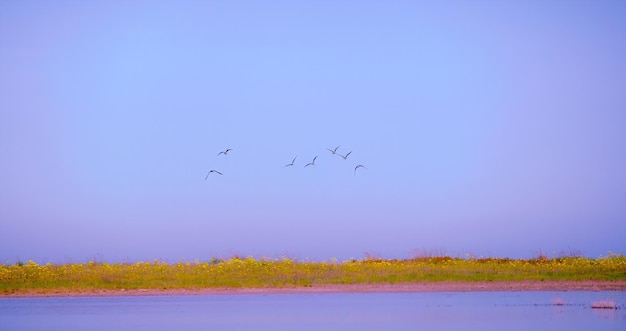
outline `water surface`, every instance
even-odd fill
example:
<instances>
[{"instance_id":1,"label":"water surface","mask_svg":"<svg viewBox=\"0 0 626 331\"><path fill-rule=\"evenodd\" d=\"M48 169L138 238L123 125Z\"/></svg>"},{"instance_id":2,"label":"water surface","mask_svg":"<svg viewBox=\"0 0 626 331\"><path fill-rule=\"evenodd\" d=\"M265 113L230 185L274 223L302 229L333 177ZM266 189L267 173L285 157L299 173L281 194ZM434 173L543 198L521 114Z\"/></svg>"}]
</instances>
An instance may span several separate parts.
<instances>
[{"instance_id":1,"label":"water surface","mask_svg":"<svg viewBox=\"0 0 626 331\"><path fill-rule=\"evenodd\" d=\"M5 330L249 330L511 330L626 330L626 292L581 292L477 292L445 293L379 293L228 295L46 298L0 298L0 327ZM591 309L591 302L610 299L619 304L622 309L608 310ZM564 305L553 305L560 301Z\"/></svg>"}]
</instances>

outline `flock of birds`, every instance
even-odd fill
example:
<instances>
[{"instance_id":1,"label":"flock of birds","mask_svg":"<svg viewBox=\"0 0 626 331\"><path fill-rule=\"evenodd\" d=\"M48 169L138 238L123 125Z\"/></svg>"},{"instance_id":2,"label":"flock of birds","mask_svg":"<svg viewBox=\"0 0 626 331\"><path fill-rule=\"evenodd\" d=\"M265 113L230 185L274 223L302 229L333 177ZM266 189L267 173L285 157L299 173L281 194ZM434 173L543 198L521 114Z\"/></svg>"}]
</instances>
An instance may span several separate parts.
<instances>
[{"instance_id":1,"label":"flock of birds","mask_svg":"<svg viewBox=\"0 0 626 331\"><path fill-rule=\"evenodd\" d=\"M349 152L344 155L338 153L337 151L341 145L339 145L333 149L326 148L333 155L339 156L345 160L347 160L352 151ZM223 175L223 173L219 171L214 169L210 169L206 175L204 180L207 180L212 173L220 175ZM319 156L317 154L312 160L312 161L304 165L304 169L309 166L315 166L315 162ZM367 169L363 164L357 164L354 169L354 175L357 175L357 170L362 169ZM227 150L221 151L217 154L218 158L221 154L225 156L234 149L228 148ZM297 158L297 154L290 163L283 166L283 168L288 167L295 166L295 162Z\"/></svg>"}]
</instances>

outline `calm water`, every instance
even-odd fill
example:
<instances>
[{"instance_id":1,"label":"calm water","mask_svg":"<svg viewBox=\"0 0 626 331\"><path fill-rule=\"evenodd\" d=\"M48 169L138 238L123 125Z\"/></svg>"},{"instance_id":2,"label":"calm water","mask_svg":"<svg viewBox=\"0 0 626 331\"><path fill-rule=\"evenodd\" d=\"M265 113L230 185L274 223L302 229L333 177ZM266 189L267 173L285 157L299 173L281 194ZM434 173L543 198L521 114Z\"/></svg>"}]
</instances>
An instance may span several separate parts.
<instances>
[{"instance_id":1,"label":"calm water","mask_svg":"<svg viewBox=\"0 0 626 331\"><path fill-rule=\"evenodd\" d=\"M499 330L626 330L626 292L470 292L466 293L382 293L238 295L65 298L0 298L0 330L7 330ZM590 309L591 302L610 299L619 304L622 309L610 310ZM552 305L557 300L564 302L562 306Z\"/></svg>"}]
</instances>

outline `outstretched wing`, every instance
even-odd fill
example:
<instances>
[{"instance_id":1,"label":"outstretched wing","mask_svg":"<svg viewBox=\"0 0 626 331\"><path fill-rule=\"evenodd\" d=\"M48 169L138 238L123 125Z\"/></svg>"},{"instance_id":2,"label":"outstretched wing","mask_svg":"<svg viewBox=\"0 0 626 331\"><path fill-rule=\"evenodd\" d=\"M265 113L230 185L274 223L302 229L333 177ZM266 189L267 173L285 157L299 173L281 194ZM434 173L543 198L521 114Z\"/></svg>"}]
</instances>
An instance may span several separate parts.
<instances>
[{"instance_id":1,"label":"outstretched wing","mask_svg":"<svg viewBox=\"0 0 626 331\"><path fill-rule=\"evenodd\" d=\"M356 173L357 169L361 168L365 168L364 166L359 164L360 165L357 165L354 169L354 173L356 176Z\"/></svg>"},{"instance_id":2,"label":"outstretched wing","mask_svg":"<svg viewBox=\"0 0 626 331\"><path fill-rule=\"evenodd\" d=\"M213 172L218 174L223 175L222 173L216 170L212 169L213 170L210 170L207 174L205 178L206 181L207 179L211 172L212 174Z\"/></svg>"}]
</instances>

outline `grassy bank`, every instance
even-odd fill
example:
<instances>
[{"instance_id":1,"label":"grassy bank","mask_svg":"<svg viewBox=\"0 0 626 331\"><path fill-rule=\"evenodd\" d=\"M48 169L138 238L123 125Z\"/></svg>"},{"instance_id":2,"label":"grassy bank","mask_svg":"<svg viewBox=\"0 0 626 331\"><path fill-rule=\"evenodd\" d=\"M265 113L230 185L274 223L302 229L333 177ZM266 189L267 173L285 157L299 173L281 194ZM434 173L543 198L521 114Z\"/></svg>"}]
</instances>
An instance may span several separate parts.
<instances>
[{"instance_id":1,"label":"grassy bank","mask_svg":"<svg viewBox=\"0 0 626 331\"><path fill-rule=\"evenodd\" d=\"M457 281L471 282L478 281L521 281L525 280L546 281L620 280L626 280L626 255L612 255L595 259L579 257L522 259L494 258L471 258L431 257L402 260L369 259L340 262L301 262L288 259L272 259L236 258L222 260L170 263L159 261L131 263L110 263L88 262L77 264L53 264L39 265L32 261L10 265L0 265L0 293L82 291L132 289L176 289L231 288L302 287L327 284L361 284Z\"/></svg>"}]
</instances>

